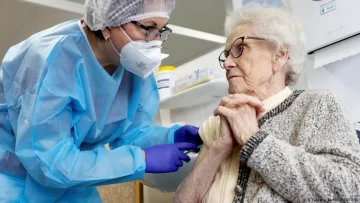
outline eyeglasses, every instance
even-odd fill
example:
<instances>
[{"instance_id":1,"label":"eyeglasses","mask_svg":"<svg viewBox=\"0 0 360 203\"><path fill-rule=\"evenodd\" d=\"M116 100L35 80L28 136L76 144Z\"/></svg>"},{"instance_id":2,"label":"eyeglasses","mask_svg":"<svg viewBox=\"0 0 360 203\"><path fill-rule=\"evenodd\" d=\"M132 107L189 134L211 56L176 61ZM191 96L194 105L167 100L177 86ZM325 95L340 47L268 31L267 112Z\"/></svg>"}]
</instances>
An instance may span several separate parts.
<instances>
[{"instance_id":1,"label":"eyeglasses","mask_svg":"<svg viewBox=\"0 0 360 203\"><path fill-rule=\"evenodd\" d=\"M145 30L146 30L145 39L147 42L155 40L160 34L161 41L163 41L164 42L172 32L172 30L166 26L162 27L164 28L158 29L157 27L151 26L146 26L136 21L132 21L130 22L136 25Z\"/></svg>"},{"instance_id":2,"label":"eyeglasses","mask_svg":"<svg viewBox=\"0 0 360 203\"><path fill-rule=\"evenodd\" d=\"M242 54L243 53L245 44L244 43L245 39L260 40L266 40L263 38L246 36L242 36L244 37L237 38L232 44L230 48L230 50L226 50L226 49L220 54L218 59L219 61L219 63L222 69L224 69L224 63L226 59L230 54L235 58L239 58Z\"/></svg>"}]
</instances>

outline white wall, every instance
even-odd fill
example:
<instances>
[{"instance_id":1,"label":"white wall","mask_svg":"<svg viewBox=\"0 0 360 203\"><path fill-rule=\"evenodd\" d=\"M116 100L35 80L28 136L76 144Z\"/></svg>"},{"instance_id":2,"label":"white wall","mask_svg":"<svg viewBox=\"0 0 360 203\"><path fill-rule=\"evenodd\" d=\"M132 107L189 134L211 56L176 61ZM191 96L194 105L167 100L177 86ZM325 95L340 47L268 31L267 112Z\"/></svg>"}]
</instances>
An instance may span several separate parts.
<instances>
[{"instance_id":1,"label":"white wall","mask_svg":"<svg viewBox=\"0 0 360 203\"><path fill-rule=\"evenodd\" d=\"M354 123L360 121L360 86L359 82L360 70L360 55L356 55L327 65L316 69L312 69L308 70L308 81L309 88L322 89L328 89L334 93L339 99L344 108L346 113L350 120Z\"/></svg>"}]
</instances>

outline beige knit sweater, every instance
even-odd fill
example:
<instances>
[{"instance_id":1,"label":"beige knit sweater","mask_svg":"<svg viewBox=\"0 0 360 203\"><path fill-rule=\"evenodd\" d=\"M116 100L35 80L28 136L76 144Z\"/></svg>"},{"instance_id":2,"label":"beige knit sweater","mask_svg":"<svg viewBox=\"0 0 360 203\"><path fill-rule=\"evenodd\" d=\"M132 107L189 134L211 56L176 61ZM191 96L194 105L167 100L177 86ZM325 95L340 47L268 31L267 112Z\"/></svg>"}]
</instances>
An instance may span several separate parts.
<instances>
[{"instance_id":1,"label":"beige knit sweater","mask_svg":"<svg viewBox=\"0 0 360 203\"><path fill-rule=\"evenodd\" d=\"M293 93L286 87L282 92L264 101L266 113L259 121L260 132L254 135L242 149L234 149L232 154L221 166L203 202L212 203L249 202L310 202L319 201L344 202L343 200L360 200L360 145L355 133L350 124L345 118L339 104L333 95L326 91L319 90L297 91ZM218 117L210 117L199 130L200 135L205 143L199 155L197 162L201 162L207 151L217 137L221 136L219 127L220 122Z\"/></svg>"}]
</instances>

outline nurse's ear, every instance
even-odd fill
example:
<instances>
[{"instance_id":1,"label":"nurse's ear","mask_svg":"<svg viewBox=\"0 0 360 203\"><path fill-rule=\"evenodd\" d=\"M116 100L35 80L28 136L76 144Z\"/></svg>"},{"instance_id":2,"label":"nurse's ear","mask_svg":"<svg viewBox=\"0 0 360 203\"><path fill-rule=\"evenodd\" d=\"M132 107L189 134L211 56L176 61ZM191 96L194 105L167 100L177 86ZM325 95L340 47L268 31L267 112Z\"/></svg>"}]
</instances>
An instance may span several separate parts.
<instances>
[{"instance_id":1,"label":"nurse's ear","mask_svg":"<svg viewBox=\"0 0 360 203\"><path fill-rule=\"evenodd\" d=\"M111 32L109 28L106 28L103 30L102 31L103 36L106 41L110 39L111 33Z\"/></svg>"}]
</instances>

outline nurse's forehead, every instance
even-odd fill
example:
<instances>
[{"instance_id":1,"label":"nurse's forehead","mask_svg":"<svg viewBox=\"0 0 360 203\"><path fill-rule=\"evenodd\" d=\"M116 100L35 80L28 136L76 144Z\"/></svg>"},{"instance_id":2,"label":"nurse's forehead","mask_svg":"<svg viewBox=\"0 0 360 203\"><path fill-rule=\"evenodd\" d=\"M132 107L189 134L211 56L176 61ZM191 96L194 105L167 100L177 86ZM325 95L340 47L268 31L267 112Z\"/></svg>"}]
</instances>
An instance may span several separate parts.
<instances>
[{"instance_id":1,"label":"nurse's forehead","mask_svg":"<svg viewBox=\"0 0 360 203\"><path fill-rule=\"evenodd\" d=\"M156 17L152 18L150 18L138 21L139 23L149 26L157 27L162 26L164 26L168 24L168 19L164 18Z\"/></svg>"}]
</instances>

